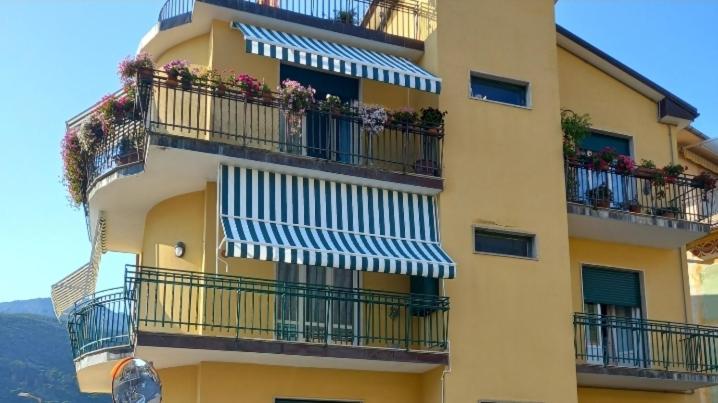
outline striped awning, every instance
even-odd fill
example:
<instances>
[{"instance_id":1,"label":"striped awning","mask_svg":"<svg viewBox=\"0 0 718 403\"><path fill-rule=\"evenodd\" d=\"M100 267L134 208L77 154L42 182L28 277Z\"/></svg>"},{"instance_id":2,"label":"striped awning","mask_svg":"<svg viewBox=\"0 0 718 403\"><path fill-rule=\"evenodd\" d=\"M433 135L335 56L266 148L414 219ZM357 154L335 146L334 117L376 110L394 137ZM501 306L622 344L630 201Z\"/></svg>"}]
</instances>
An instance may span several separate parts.
<instances>
[{"instance_id":1,"label":"striped awning","mask_svg":"<svg viewBox=\"0 0 718 403\"><path fill-rule=\"evenodd\" d=\"M90 257L90 261L66 276L51 286L51 298L55 314L59 319L70 308L74 306L75 302L95 293L101 256L104 252L104 235L105 221L101 217L96 224Z\"/></svg>"},{"instance_id":2,"label":"striped awning","mask_svg":"<svg viewBox=\"0 0 718 403\"><path fill-rule=\"evenodd\" d=\"M284 61L303 65L323 70L360 78L364 78L440 94L441 86L441 79L404 58L379 52L369 50L273 30L237 22L233 22L232 27L241 31L245 37L246 52L274 58Z\"/></svg>"},{"instance_id":3,"label":"striped awning","mask_svg":"<svg viewBox=\"0 0 718 403\"><path fill-rule=\"evenodd\" d=\"M454 278L456 270L455 264L440 245L435 197L431 196L265 171L221 165L219 175L219 196L221 219L226 241L225 256L337 268L441 278Z\"/></svg>"}]
</instances>

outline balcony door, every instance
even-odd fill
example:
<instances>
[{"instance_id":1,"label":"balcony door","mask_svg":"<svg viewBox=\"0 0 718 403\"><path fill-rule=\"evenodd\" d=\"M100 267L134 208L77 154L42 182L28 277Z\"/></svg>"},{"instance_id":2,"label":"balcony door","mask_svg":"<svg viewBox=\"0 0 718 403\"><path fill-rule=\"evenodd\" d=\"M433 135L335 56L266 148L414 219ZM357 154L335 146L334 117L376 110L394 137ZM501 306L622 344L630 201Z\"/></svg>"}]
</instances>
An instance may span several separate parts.
<instances>
[{"instance_id":1,"label":"balcony door","mask_svg":"<svg viewBox=\"0 0 718 403\"><path fill-rule=\"evenodd\" d=\"M358 272L354 270L339 269L283 263L277 263L278 292L276 303L277 339L283 340L352 345L358 344L358 306L353 297L358 283Z\"/></svg>"},{"instance_id":2,"label":"balcony door","mask_svg":"<svg viewBox=\"0 0 718 403\"><path fill-rule=\"evenodd\" d=\"M347 119L327 113L308 112L306 119L303 143L305 150L305 154L312 157L335 160L346 163L355 163L356 147L357 139L353 138L353 123ZM316 90L315 99L322 102L328 94L337 96L345 103L351 103L359 99L359 79L336 75L285 64L280 64L280 80L291 79L299 82L305 86L309 85Z\"/></svg>"},{"instance_id":3,"label":"balcony door","mask_svg":"<svg viewBox=\"0 0 718 403\"><path fill-rule=\"evenodd\" d=\"M595 189L600 186L605 185L610 189L612 195L609 207L616 208L626 208L631 200L638 199L638 192L636 180L634 177L609 172L597 171L584 168L577 168L577 178L578 190L577 195L581 198L585 197L590 204L593 200L589 200L588 192L592 189ZM620 155L631 156L631 146L629 138L605 134L596 132L592 132L579 144L579 148L585 152L596 153L600 152L605 148L609 147L613 149Z\"/></svg>"},{"instance_id":4,"label":"balcony door","mask_svg":"<svg viewBox=\"0 0 718 403\"><path fill-rule=\"evenodd\" d=\"M617 270L585 266L582 271L583 277L584 309L590 316L583 331L585 344L585 354L587 363L595 364L636 367L644 366L646 354L645 332L641 325L642 316L640 278L638 272L633 271Z\"/></svg>"}]
</instances>

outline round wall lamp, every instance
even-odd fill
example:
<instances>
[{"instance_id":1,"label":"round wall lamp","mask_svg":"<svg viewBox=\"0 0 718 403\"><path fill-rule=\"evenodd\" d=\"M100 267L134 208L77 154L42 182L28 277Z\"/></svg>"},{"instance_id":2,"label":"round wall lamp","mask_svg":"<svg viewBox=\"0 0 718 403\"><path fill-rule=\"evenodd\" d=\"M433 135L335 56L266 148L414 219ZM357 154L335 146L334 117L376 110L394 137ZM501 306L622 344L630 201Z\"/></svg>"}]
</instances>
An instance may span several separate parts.
<instances>
[{"instance_id":1,"label":"round wall lamp","mask_svg":"<svg viewBox=\"0 0 718 403\"><path fill-rule=\"evenodd\" d=\"M177 257L183 257L185 253L185 249L186 247L184 243L180 241L176 243L174 249L176 258Z\"/></svg>"}]
</instances>

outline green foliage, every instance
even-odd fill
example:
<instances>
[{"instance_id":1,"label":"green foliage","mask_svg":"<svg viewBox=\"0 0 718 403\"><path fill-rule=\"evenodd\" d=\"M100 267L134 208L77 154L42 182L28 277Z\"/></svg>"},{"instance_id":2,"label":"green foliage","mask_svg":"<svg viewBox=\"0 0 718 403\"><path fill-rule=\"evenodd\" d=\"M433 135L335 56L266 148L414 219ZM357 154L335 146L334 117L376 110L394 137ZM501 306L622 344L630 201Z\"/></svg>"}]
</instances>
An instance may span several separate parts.
<instances>
[{"instance_id":1,"label":"green foliage","mask_svg":"<svg viewBox=\"0 0 718 403\"><path fill-rule=\"evenodd\" d=\"M28 403L28 399L17 397L18 392L28 392L42 398L45 403L88 403L111 402L109 395L93 395L80 393L77 383L67 332L64 323L60 323L53 317L24 314L4 314L0 315L0 339L3 343L0 349L0 401L10 403Z\"/></svg>"},{"instance_id":2,"label":"green foliage","mask_svg":"<svg viewBox=\"0 0 718 403\"><path fill-rule=\"evenodd\" d=\"M575 156L577 149L577 145L590 133L591 121L589 114L584 114L580 115L570 110L561 110L561 122L563 134L563 140L564 154L567 156Z\"/></svg>"}]
</instances>

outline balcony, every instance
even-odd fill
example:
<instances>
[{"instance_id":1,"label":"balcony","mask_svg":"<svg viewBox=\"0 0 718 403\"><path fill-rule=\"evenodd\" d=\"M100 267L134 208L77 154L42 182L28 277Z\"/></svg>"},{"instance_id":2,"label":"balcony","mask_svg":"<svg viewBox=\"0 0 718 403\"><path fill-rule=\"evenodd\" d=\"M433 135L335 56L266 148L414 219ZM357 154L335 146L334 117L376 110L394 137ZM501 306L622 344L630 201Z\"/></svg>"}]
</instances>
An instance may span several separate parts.
<instances>
[{"instance_id":1,"label":"balcony","mask_svg":"<svg viewBox=\"0 0 718 403\"><path fill-rule=\"evenodd\" d=\"M251 15L250 19L265 18L281 20L282 24L293 23L342 34L423 51L423 42L436 28L436 9L427 2L415 0L241 0L167 0L158 16L159 30L165 30L192 22L194 13L203 13L208 6L222 7L235 13L225 15L240 18L242 14ZM195 19L202 18L196 15Z\"/></svg>"},{"instance_id":2,"label":"balcony","mask_svg":"<svg viewBox=\"0 0 718 403\"><path fill-rule=\"evenodd\" d=\"M142 267L127 267L125 289L111 291L78 303L71 313L68 328L82 391L108 391L110 386L105 376L114 361L133 351L136 356L152 361L157 368L191 365L201 361L248 362L281 365L405 372L422 372L447 363L449 299L445 297L350 288L332 287L214 274L207 274Z\"/></svg>"},{"instance_id":3,"label":"balcony","mask_svg":"<svg viewBox=\"0 0 718 403\"><path fill-rule=\"evenodd\" d=\"M656 176L658 171L652 172L640 169L630 172L623 172L615 166L610 166L603 170L595 169L581 161L567 160L565 164L565 177L569 231L570 235L576 237L662 248L680 247L707 234L710 230L714 206L714 190L704 188L694 176L682 174L675 177Z\"/></svg>"},{"instance_id":4,"label":"balcony","mask_svg":"<svg viewBox=\"0 0 718 403\"><path fill-rule=\"evenodd\" d=\"M705 326L619 317L613 317L580 313L576 313L573 320L578 382L580 386L677 392L691 391L700 388L718 385L718 328Z\"/></svg>"}]
</instances>

